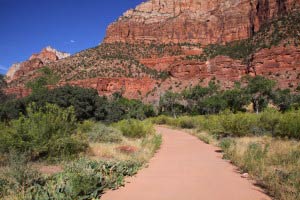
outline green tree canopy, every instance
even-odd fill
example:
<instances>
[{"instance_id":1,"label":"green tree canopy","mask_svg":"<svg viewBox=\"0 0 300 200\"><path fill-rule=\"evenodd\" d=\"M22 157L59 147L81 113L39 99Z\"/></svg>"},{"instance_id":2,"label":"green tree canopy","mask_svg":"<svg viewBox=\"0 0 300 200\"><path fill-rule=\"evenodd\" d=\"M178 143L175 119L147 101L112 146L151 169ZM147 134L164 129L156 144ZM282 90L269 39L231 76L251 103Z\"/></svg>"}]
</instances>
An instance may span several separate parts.
<instances>
[{"instance_id":1,"label":"green tree canopy","mask_svg":"<svg viewBox=\"0 0 300 200\"><path fill-rule=\"evenodd\" d=\"M170 91L167 91L162 97L161 95L159 106L160 108L160 112L163 113L171 115L174 117L177 117L177 115L183 112L184 108L180 101L182 100L182 95L178 93L174 93Z\"/></svg>"},{"instance_id":2,"label":"green tree canopy","mask_svg":"<svg viewBox=\"0 0 300 200\"><path fill-rule=\"evenodd\" d=\"M272 93L274 88L276 84L275 81L268 79L262 76L256 76L254 77L247 77L248 82L247 91L251 96L251 100L253 104L254 108L254 109L257 113L267 107L269 101L272 97Z\"/></svg>"}]
</instances>

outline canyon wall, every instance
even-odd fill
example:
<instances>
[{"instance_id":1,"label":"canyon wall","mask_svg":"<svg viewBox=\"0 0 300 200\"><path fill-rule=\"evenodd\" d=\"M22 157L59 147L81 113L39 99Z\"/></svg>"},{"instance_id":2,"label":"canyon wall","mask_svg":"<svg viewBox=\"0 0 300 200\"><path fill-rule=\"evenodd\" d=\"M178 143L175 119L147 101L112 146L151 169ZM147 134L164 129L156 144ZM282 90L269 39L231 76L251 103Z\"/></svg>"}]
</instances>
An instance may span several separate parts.
<instances>
[{"instance_id":1,"label":"canyon wall","mask_svg":"<svg viewBox=\"0 0 300 200\"><path fill-rule=\"evenodd\" d=\"M299 0L209 0L150 0L126 12L115 22L108 27L106 36L104 42L110 43L117 42L125 42L134 43L138 42L179 43L189 42L190 43L198 43L205 45L216 43L224 43L248 38L256 31L258 31L261 25L273 18L287 13L299 7Z\"/></svg>"}]
</instances>

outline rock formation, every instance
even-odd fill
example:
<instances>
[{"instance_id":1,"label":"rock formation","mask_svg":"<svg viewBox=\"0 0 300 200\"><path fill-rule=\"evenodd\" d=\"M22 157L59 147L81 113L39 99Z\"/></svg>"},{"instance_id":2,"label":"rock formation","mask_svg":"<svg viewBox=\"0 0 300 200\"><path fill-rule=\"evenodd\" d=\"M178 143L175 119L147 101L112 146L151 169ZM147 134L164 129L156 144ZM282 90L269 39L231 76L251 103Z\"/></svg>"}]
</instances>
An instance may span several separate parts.
<instances>
[{"instance_id":1,"label":"rock formation","mask_svg":"<svg viewBox=\"0 0 300 200\"><path fill-rule=\"evenodd\" d=\"M160 0L149 0L122 14L120 18L109 26L103 43L97 47L85 50L69 57L68 54L61 53L49 47L43 49L41 53L32 55L29 60L12 66L7 75L9 86L6 91L10 93L17 93L21 96L28 95L30 91L24 88L25 82L35 77L37 70L46 64L62 78L56 86L68 84L96 89L100 95L109 95L115 92L122 92L125 97L140 99L149 102L156 103L165 91L170 90L178 92L188 87L196 85L206 85L212 80L216 80L223 89L230 88L245 75L262 75L277 81L279 87L295 90L300 82L300 0Z\"/></svg>"},{"instance_id":2,"label":"rock formation","mask_svg":"<svg viewBox=\"0 0 300 200\"><path fill-rule=\"evenodd\" d=\"M49 47L44 48L40 53L34 54L26 61L25 61L21 63L13 64L8 71L6 75L8 82L12 82L11 81L19 78L25 75L25 74L33 72L33 71L42 67L46 64L52 62L65 58L69 57L71 55L70 54L57 51L58 50L51 48L53 47L47 46Z\"/></svg>"},{"instance_id":3,"label":"rock formation","mask_svg":"<svg viewBox=\"0 0 300 200\"><path fill-rule=\"evenodd\" d=\"M285 14L293 9L299 8L299 0L209 0L149 0L126 12L115 22L108 27L106 37L104 41L109 43L116 42L127 42L134 43L139 42L180 43L184 42L197 43L204 45L215 43L224 43L248 38L255 32L259 30L260 26L272 18Z\"/></svg>"}]
</instances>

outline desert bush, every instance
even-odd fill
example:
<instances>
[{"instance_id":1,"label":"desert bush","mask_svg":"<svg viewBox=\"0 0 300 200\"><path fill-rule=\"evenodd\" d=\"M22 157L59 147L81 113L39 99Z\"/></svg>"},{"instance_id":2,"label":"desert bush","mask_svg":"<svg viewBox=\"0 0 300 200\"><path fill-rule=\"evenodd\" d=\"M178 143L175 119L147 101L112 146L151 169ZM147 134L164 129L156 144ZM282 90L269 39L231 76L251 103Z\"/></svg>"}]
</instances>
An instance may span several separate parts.
<instances>
[{"instance_id":1,"label":"desert bush","mask_svg":"<svg viewBox=\"0 0 300 200\"><path fill-rule=\"evenodd\" d=\"M220 143L225 154L224 156L229 159L243 171L248 172L250 176L255 178L258 183L262 186L276 199L292 200L300 198L300 189L299 185L300 175L300 166L299 168L300 153L299 142L287 140L277 139L269 137L252 137L250 138L240 138L230 139Z\"/></svg>"},{"instance_id":2,"label":"desert bush","mask_svg":"<svg viewBox=\"0 0 300 200\"><path fill-rule=\"evenodd\" d=\"M18 120L14 120L11 122L11 126L4 130L0 138L0 153L6 153L10 150L13 150L17 152L26 152L33 160L41 158L57 159L62 158L66 158L70 156L74 156L79 152L84 151L87 147L87 143L85 139L79 135L75 135L77 124L73 108L62 109L55 105L48 104L42 108L36 108L33 103L27 110L27 116L22 115Z\"/></svg>"},{"instance_id":3,"label":"desert bush","mask_svg":"<svg viewBox=\"0 0 300 200\"><path fill-rule=\"evenodd\" d=\"M236 114L226 111L221 114L216 115L194 116L185 116L177 118L168 117L163 115L149 119L152 123L157 124L165 124L173 127L184 128L196 128L200 131L208 131L209 133L218 135L219 137L230 136L237 137L259 135L265 135L269 134L273 136L286 137L291 138L300 139L300 111L294 110L282 113L274 109L269 108L264 111L258 114L250 113L236 113Z\"/></svg>"},{"instance_id":4,"label":"desert bush","mask_svg":"<svg viewBox=\"0 0 300 200\"><path fill-rule=\"evenodd\" d=\"M178 121L178 125L177 126L181 127L179 128L184 128L189 129L196 128L198 123L197 124L196 118L187 116L182 116L184 117L180 117L176 120Z\"/></svg>"},{"instance_id":5,"label":"desert bush","mask_svg":"<svg viewBox=\"0 0 300 200\"><path fill-rule=\"evenodd\" d=\"M170 117L165 115L161 115L159 116L150 118L150 120L152 123L161 125L170 124L170 121L173 119Z\"/></svg>"},{"instance_id":6,"label":"desert bush","mask_svg":"<svg viewBox=\"0 0 300 200\"><path fill-rule=\"evenodd\" d=\"M220 118L218 115L194 116L183 116L178 118L174 118L163 115L159 115L161 116L151 118L149 119L152 123L161 125L163 124L168 125L173 127L190 129L195 128L196 128L203 131L209 131L212 133L220 132L222 128L220 124Z\"/></svg>"},{"instance_id":7,"label":"desert bush","mask_svg":"<svg viewBox=\"0 0 300 200\"><path fill-rule=\"evenodd\" d=\"M260 127L267 133L271 133L271 135L275 136L278 131L278 126L280 121L281 115L277 110L273 109L266 109L265 111L260 114L259 121L259 127Z\"/></svg>"},{"instance_id":8,"label":"desert bush","mask_svg":"<svg viewBox=\"0 0 300 200\"><path fill-rule=\"evenodd\" d=\"M269 134L273 136L285 137L290 138L300 139L300 112L297 110L281 113L273 109L267 109L259 114L245 113L239 113L235 114L229 113L224 113L217 117L222 128L221 134L236 136L264 135Z\"/></svg>"},{"instance_id":9,"label":"desert bush","mask_svg":"<svg viewBox=\"0 0 300 200\"><path fill-rule=\"evenodd\" d=\"M142 121L131 119L129 120L123 120L119 122L114 124L113 126L120 130L124 136L133 138L137 138L144 137L148 135L153 134L155 131L152 123L148 121Z\"/></svg>"},{"instance_id":10,"label":"desert bush","mask_svg":"<svg viewBox=\"0 0 300 200\"><path fill-rule=\"evenodd\" d=\"M234 145L235 145L235 143L233 139L231 138L224 138L220 141L219 145L222 150L226 152Z\"/></svg>"},{"instance_id":11,"label":"desert bush","mask_svg":"<svg viewBox=\"0 0 300 200\"><path fill-rule=\"evenodd\" d=\"M72 200L73 199L95 199L100 197L105 189L116 189L124 184L124 177L134 175L142 165L140 163L131 161L117 162L94 161L83 158L69 163L64 167L64 171L47 177L43 177L38 173L32 173L35 172L26 167L28 166L17 161L15 169L13 164L5 177L1 172L0 183L0 189L2 197L6 199L13 199L11 198L26 200L41 199L45 200L60 199Z\"/></svg>"},{"instance_id":12,"label":"desert bush","mask_svg":"<svg viewBox=\"0 0 300 200\"><path fill-rule=\"evenodd\" d=\"M24 193L27 189L31 187L35 184L37 183L41 183L44 181L39 172L35 171L32 167L28 162L25 154L23 154L17 153L13 151L8 154L8 161L7 166L6 166L0 170L0 197L3 197L7 195L10 195L18 193Z\"/></svg>"},{"instance_id":13,"label":"desert bush","mask_svg":"<svg viewBox=\"0 0 300 200\"><path fill-rule=\"evenodd\" d=\"M182 116L177 118L173 118L168 116L162 115L160 115L160 116L152 118L150 120L152 123L162 125L164 124L175 127L189 129L196 128L199 124L199 117L187 116Z\"/></svg>"},{"instance_id":14,"label":"desert bush","mask_svg":"<svg viewBox=\"0 0 300 200\"><path fill-rule=\"evenodd\" d=\"M128 162L113 162L93 161L85 159L80 159L71 163L66 166L64 171L49 178L45 183L40 185L38 184L28 190L27 191L25 199L42 199L46 200L55 199L92 199L99 198L105 189L115 189L123 185L124 181L124 177L134 175L140 167L139 163L127 161Z\"/></svg>"},{"instance_id":15,"label":"desert bush","mask_svg":"<svg viewBox=\"0 0 300 200\"><path fill-rule=\"evenodd\" d=\"M245 152L244 153L243 160L242 164L243 162L242 168L248 172L249 171L251 171L254 175L259 176L260 176L263 171L264 159L265 159L268 152L268 149L269 145L264 145L254 142L249 144Z\"/></svg>"},{"instance_id":16,"label":"desert bush","mask_svg":"<svg viewBox=\"0 0 300 200\"><path fill-rule=\"evenodd\" d=\"M223 113L220 117L220 123L224 131L220 134L235 136L239 136L237 137L243 136L257 134L255 133L259 132L257 124L258 122L257 115L252 114L248 113L239 113L235 114L231 113Z\"/></svg>"},{"instance_id":17,"label":"desert bush","mask_svg":"<svg viewBox=\"0 0 300 200\"><path fill-rule=\"evenodd\" d=\"M278 135L282 137L284 137L300 139L300 111L298 110L296 111L290 111L283 114L280 119L278 127L279 131Z\"/></svg>"},{"instance_id":18,"label":"desert bush","mask_svg":"<svg viewBox=\"0 0 300 200\"><path fill-rule=\"evenodd\" d=\"M215 134L219 133L223 130L221 125L220 122L220 117L217 115L210 115L206 116L198 116L198 120L197 120L199 123L198 127L199 131L208 131L213 134Z\"/></svg>"},{"instance_id":19,"label":"desert bush","mask_svg":"<svg viewBox=\"0 0 300 200\"><path fill-rule=\"evenodd\" d=\"M88 147L88 142L87 144L86 138L79 135L70 135L72 136L59 138L53 141L49 142L48 154L47 157L49 161L56 161L62 159L68 159L66 160L72 159L77 156L80 152L84 152Z\"/></svg>"},{"instance_id":20,"label":"desert bush","mask_svg":"<svg viewBox=\"0 0 300 200\"><path fill-rule=\"evenodd\" d=\"M95 124L95 122L90 120L86 120L82 122L77 125L77 131L80 133L85 133L90 131L94 128Z\"/></svg>"},{"instance_id":21,"label":"desert bush","mask_svg":"<svg viewBox=\"0 0 300 200\"><path fill-rule=\"evenodd\" d=\"M115 128L108 126L105 125L101 123L97 123L91 130L87 132L87 136L90 142L109 142L114 143L121 142L122 140L122 135L121 131Z\"/></svg>"}]
</instances>

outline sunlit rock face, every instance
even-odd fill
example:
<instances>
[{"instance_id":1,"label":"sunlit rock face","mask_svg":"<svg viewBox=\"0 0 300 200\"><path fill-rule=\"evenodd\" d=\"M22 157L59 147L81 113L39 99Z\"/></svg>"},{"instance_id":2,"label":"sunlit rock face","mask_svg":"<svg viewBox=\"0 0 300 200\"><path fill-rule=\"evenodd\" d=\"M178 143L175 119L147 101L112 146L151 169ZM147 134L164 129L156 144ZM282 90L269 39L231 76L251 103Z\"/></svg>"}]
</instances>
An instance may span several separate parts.
<instances>
[{"instance_id":1,"label":"sunlit rock face","mask_svg":"<svg viewBox=\"0 0 300 200\"><path fill-rule=\"evenodd\" d=\"M271 18L284 14L299 6L299 0L206 0L149 0L126 12L115 22L110 25L107 30L107 34L104 42L110 43L115 42L125 42L134 43L138 42L181 43L185 42L194 43L200 43L204 45L215 43L223 43L248 38L252 34L259 29L261 25Z\"/></svg>"},{"instance_id":2,"label":"sunlit rock face","mask_svg":"<svg viewBox=\"0 0 300 200\"><path fill-rule=\"evenodd\" d=\"M28 60L21 63L13 64L8 71L6 75L8 83L9 82L16 79L17 79L26 74L31 72L32 71L42 67L46 64L52 62L65 58L69 57L70 55L71 54L67 53L60 52L53 48L49 46L45 48L39 53L33 54Z\"/></svg>"}]
</instances>

